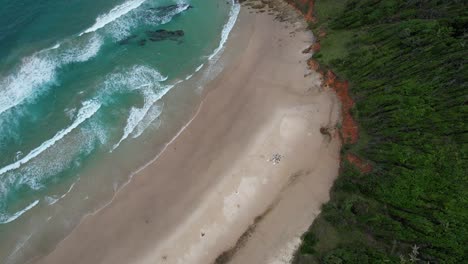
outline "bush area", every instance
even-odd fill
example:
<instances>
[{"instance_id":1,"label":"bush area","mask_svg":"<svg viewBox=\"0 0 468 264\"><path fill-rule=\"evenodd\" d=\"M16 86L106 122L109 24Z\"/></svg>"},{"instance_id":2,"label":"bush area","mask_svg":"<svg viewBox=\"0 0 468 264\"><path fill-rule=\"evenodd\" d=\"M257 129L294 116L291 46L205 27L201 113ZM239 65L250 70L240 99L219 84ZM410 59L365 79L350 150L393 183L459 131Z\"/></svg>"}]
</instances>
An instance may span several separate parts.
<instances>
[{"instance_id":1,"label":"bush area","mask_svg":"<svg viewBox=\"0 0 468 264\"><path fill-rule=\"evenodd\" d=\"M314 10L317 22L310 25L314 33L327 32L321 41L322 50L313 56L323 65L331 69L341 78L349 81L351 94L356 103L352 112L360 127L361 137L365 137L365 142L343 147L343 154L350 152L370 162L374 168L371 173L363 174L343 159L342 170L331 191L331 200L323 206L321 214L303 237L303 242L296 255L295 263L468 263L468 114L468 71L466 65L468 58L468 1L458 0L316 0ZM292 0L300 10L309 10L305 5L311 5L314 1ZM341 43L326 44L334 41Z\"/></svg>"}]
</instances>

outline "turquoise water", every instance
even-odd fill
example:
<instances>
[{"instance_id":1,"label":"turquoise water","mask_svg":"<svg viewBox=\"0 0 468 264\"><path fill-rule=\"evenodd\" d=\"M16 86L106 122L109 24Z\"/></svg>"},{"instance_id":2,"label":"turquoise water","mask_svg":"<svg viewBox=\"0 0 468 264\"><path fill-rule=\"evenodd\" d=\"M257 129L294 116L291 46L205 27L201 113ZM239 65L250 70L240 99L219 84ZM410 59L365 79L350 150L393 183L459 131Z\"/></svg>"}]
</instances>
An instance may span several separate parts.
<instances>
[{"instance_id":1,"label":"turquoise water","mask_svg":"<svg viewBox=\"0 0 468 264\"><path fill-rule=\"evenodd\" d=\"M228 1L196 0L177 1L173 0L67 0L0 0L0 120L0 262L15 262L14 256L32 235L17 231L31 228L21 228L42 217L48 221L52 218L46 215L58 201L73 191L73 186L86 172L96 168L97 164L111 164L119 159L125 160L122 149L141 144L146 135L157 135L161 125L161 116L166 115L165 122L170 122L171 111L184 108L188 100L172 101L169 107L163 103L166 96L189 80L194 73L203 69L218 56L238 13L238 5ZM101 185L107 185L116 190L116 177L120 179L120 185L132 170L146 163L155 153L150 151L135 161L117 173L123 175L94 179ZM157 30L166 30L174 36L158 42L156 35L165 33ZM85 195L86 199L97 200L98 190ZM187 94L197 88L187 86Z\"/></svg>"}]
</instances>

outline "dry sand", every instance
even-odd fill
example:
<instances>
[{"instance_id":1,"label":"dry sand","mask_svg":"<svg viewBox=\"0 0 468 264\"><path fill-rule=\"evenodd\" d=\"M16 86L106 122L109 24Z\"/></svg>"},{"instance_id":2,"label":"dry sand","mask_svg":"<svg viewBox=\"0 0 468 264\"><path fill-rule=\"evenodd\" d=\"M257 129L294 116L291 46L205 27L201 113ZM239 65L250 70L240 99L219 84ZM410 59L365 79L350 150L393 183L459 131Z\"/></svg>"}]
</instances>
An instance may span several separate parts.
<instances>
[{"instance_id":1,"label":"dry sand","mask_svg":"<svg viewBox=\"0 0 468 264\"><path fill-rule=\"evenodd\" d=\"M301 52L312 43L312 35L306 30L303 22L279 22L273 15L251 13L244 7L227 44L227 50L243 50L239 55L229 59L222 73L207 87L203 102L191 121L156 160L136 175L131 182L120 191L109 205L93 215L86 217L76 229L49 255L39 259L37 263L94 263L124 264L132 263L213 263L219 255L218 263L288 263L294 250L300 242L300 236L308 227L319 212L321 204L329 200L329 190L338 172L340 142L337 137L320 134L320 127L335 127L339 119L339 107L334 94L320 90L321 79L318 73L307 71L306 60L310 55Z\"/></svg>"}]
</instances>

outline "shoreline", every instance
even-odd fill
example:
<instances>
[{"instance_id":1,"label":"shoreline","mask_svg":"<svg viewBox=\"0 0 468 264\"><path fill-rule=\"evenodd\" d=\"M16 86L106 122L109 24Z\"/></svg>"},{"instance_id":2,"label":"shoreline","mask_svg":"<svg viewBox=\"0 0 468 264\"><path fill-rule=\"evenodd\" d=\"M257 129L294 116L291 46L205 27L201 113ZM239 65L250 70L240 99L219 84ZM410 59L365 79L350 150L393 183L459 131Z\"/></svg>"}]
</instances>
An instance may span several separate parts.
<instances>
[{"instance_id":1,"label":"shoreline","mask_svg":"<svg viewBox=\"0 0 468 264\"><path fill-rule=\"evenodd\" d=\"M284 138L286 149L319 145L330 140L331 156L339 152L339 138L325 138L319 131L322 125L333 126L338 122L339 116L332 93L320 91L321 81L316 73L306 72L306 60L308 56L300 52L311 44L312 39L309 33L300 30L294 34L310 40L307 45L296 40L289 48L276 39L277 45L268 46L268 37L291 37L290 30L284 27L285 22L274 21L270 14L249 15L247 9L243 7L234 31L237 36L228 40L226 50L242 41L241 45L247 45L246 53L256 54L252 59L245 55L230 63L215 80L211 81L203 92L203 100L192 118L148 165L143 166L113 198L106 206L84 218L71 234L64 239L50 255L40 259L38 263L80 263L85 260L89 263L125 263L131 262L146 263L145 257L153 261L159 258L168 263L178 263L169 252L174 244L180 245L180 241L187 242L187 252L193 251L193 246L200 245L199 239L208 240L208 233L192 233L197 222L203 227L207 222L202 213L211 212L210 218L222 219L226 217L215 201L223 194L231 194L241 186L242 176L230 177L226 171L234 171L252 163L242 157L265 152L265 139L274 137L271 133L284 125L299 133ZM258 192L264 201L241 213L241 217L231 221L238 225L235 232L218 232L224 242L214 246L215 250L210 250L210 256L195 256L195 263L205 263L200 260L211 261L234 244L255 218L281 194L288 197L295 186L305 178L314 180L311 172L294 176L293 184L282 174L307 163L307 159L292 163L285 159L282 173L267 171L259 172L275 174L275 178ZM328 174L321 186L322 190L306 220L302 219L300 227L304 233L323 201L328 200L328 191L338 172L338 159ZM321 103L324 110L328 105L319 99L330 101L328 114L321 114L322 118L329 119L329 124L310 124L304 114L313 112L312 105ZM252 70L264 71L263 73L295 72L295 76L284 83L280 80L256 79ZM296 67L290 67L289 54L275 62L285 62L279 67L264 65L277 51L297 54L295 60ZM261 223L269 223L269 216L277 214L295 199L282 198ZM235 106L235 111L218 112L223 108L223 102ZM253 171L261 170L266 165L255 160ZM311 132L314 139L308 144L300 141ZM190 174L194 178L171 179L181 173ZM263 103L264 111L253 112L259 108L255 103ZM295 84L287 83L299 78L306 79ZM268 93L265 88L270 85L277 87ZM263 86L248 92L247 86L251 88L258 85ZM272 110L277 110L278 114L268 118ZM213 139L217 139L215 146L209 146ZM246 34L251 31L247 40L241 40ZM242 249L248 250L251 246L247 243ZM136 212L138 216L126 215L131 212ZM241 251L233 260L243 256ZM315 87L308 87L311 79ZM235 92L243 93L243 97L237 96ZM115 252L115 248L124 248L119 252ZM234 80L237 76L248 78ZM262 161L269 158L263 154ZM301 49L293 45L304 45ZM204 133L214 135L207 138ZM300 154L308 153L305 148ZM273 195L267 194L273 190Z\"/></svg>"}]
</instances>

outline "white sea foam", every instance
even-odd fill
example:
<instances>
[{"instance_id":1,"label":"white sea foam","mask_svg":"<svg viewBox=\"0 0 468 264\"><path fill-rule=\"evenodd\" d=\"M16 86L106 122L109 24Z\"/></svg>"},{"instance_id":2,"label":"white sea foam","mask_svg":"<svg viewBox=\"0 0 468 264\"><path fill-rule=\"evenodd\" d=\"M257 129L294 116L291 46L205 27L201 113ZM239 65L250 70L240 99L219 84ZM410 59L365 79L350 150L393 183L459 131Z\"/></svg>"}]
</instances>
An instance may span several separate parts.
<instances>
[{"instance_id":1,"label":"white sea foam","mask_svg":"<svg viewBox=\"0 0 468 264\"><path fill-rule=\"evenodd\" d=\"M46 200L47 204L52 205L59 201L61 199L65 198L73 189L76 183L75 181L69 188L67 192L66 192L60 196L56 195L50 196L46 196L45 198L45 202Z\"/></svg>"},{"instance_id":2,"label":"white sea foam","mask_svg":"<svg viewBox=\"0 0 468 264\"><path fill-rule=\"evenodd\" d=\"M41 154L44 151L55 144L56 142L60 140L77 127L83 122L89 118L97 112L101 106L100 104L94 101L87 101L83 103L83 107L80 109L74 122L68 127L60 131L52 138L44 142L38 147L34 149L27 155L21 159L0 169L0 175L1 175L7 172L18 168L22 165Z\"/></svg>"},{"instance_id":3,"label":"white sea foam","mask_svg":"<svg viewBox=\"0 0 468 264\"><path fill-rule=\"evenodd\" d=\"M96 56L100 49L103 43L102 38L98 35L94 35L85 43L79 43L75 44L70 48L66 50L60 54L61 64L66 64L74 62L84 62Z\"/></svg>"},{"instance_id":4,"label":"white sea foam","mask_svg":"<svg viewBox=\"0 0 468 264\"><path fill-rule=\"evenodd\" d=\"M78 43L74 43L80 40L73 40L73 44L70 48L62 47L67 45L58 44L48 49L43 50L23 59L22 63L16 71L3 78L0 77L0 91L2 95L0 98L0 114L22 103L27 99L40 92L41 87L54 81L57 70L65 64L76 62L83 62L88 60L97 55L103 43L103 38L95 33L83 46ZM144 0L132 0L115 7L106 14L100 16L96 19L96 23L81 34L92 32L105 26L138 7L146 1ZM181 4L179 7L161 17L156 15L148 18L136 16L143 23L155 25L168 23L173 17L189 8L189 4ZM128 34L128 29L133 29L136 25L130 17L128 22L122 19L108 30L115 31L126 31L121 34ZM118 35L122 33L113 33Z\"/></svg>"},{"instance_id":5,"label":"white sea foam","mask_svg":"<svg viewBox=\"0 0 468 264\"><path fill-rule=\"evenodd\" d=\"M67 117L71 120L73 120L74 117L76 113L77 109L75 108L70 108L72 109L66 108L64 111Z\"/></svg>"},{"instance_id":6,"label":"white sea foam","mask_svg":"<svg viewBox=\"0 0 468 264\"><path fill-rule=\"evenodd\" d=\"M168 78L162 76L160 73L155 70L145 66L135 66L125 74L113 74L109 79L107 85L111 91L135 90L139 90L144 97L144 102L143 107L139 108L133 107L131 108L123 134L121 138L113 147L111 151L115 150L119 145L133 133L134 137L139 136L148 125L141 123L144 122L152 122L156 117L154 111L149 119L144 117L147 117L152 106L166 94L173 86L165 86L158 83L165 80Z\"/></svg>"},{"instance_id":7,"label":"white sea foam","mask_svg":"<svg viewBox=\"0 0 468 264\"><path fill-rule=\"evenodd\" d=\"M61 45L62 44L58 43L53 46L42 50L37 53L42 53L52 50L58 49Z\"/></svg>"},{"instance_id":8,"label":"white sea foam","mask_svg":"<svg viewBox=\"0 0 468 264\"><path fill-rule=\"evenodd\" d=\"M0 91L2 95L0 98L0 114L19 104L33 93L36 89L38 87L54 80L55 76L55 70L58 64L54 60L48 57L42 57L35 55L23 59L22 64L17 72L9 75L0 81Z\"/></svg>"},{"instance_id":9,"label":"white sea foam","mask_svg":"<svg viewBox=\"0 0 468 264\"><path fill-rule=\"evenodd\" d=\"M165 24L171 21L173 17L181 13L189 8L189 4L180 4L175 8L164 14L147 9L139 10L125 15L125 17L120 18L113 21L105 28L105 32L111 35L115 40L121 40L128 36L132 30L134 30L137 26L146 25L155 26Z\"/></svg>"},{"instance_id":10,"label":"white sea foam","mask_svg":"<svg viewBox=\"0 0 468 264\"><path fill-rule=\"evenodd\" d=\"M203 68L204 64L199 65L196 69L195 72L198 72Z\"/></svg>"},{"instance_id":11,"label":"white sea foam","mask_svg":"<svg viewBox=\"0 0 468 264\"><path fill-rule=\"evenodd\" d=\"M3 96L0 96L0 114L22 103L27 99L40 92L40 88L49 83L54 82L57 70L63 65L73 62L84 62L97 55L102 43L102 39L98 36L94 36L82 45L74 46L63 51L38 52L29 57L24 58L19 68L16 72L11 74L0 80L0 92Z\"/></svg>"},{"instance_id":12,"label":"white sea foam","mask_svg":"<svg viewBox=\"0 0 468 264\"><path fill-rule=\"evenodd\" d=\"M132 134L132 138L136 138L138 137L151 125L154 127L159 127L160 123L161 122L154 122L160 115L162 112L162 108L164 107L157 105L159 104L153 104L153 105L140 123L137 125Z\"/></svg>"},{"instance_id":13,"label":"white sea foam","mask_svg":"<svg viewBox=\"0 0 468 264\"><path fill-rule=\"evenodd\" d=\"M189 4L183 3L182 4L178 4L178 6L176 9L162 17L153 22L160 22L161 24L165 24L171 21L174 16L178 14L187 10L190 6Z\"/></svg>"},{"instance_id":14,"label":"white sea foam","mask_svg":"<svg viewBox=\"0 0 468 264\"><path fill-rule=\"evenodd\" d=\"M144 97L144 104L142 108L138 108L134 107L131 108L130 113L127 119L127 123L124 129L124 133L120 140L113 146L112 150L114 150L119 146L121 142L127 138L134 130L136 127L143 119L149 110L152 105L156 100L156 94L152 91L148 89L143 91Z\"/></svg>"},{"instance_id":15,"label":"white sea foam","mask_svg":"<svg viewBox=\"0 0 468 264\"><path fill-rule=\"evenodd\" d=\"M32 160L26 165L14 171L7 172L2 178L0 182L0 189L5 189L8 191L5 193L0 190L0 199L9 192L15 190L19 186L27 186L34 190L38 190L44 188L44 181L57 175L67 169L80 166L81 158L88 156L95 147L97 136L93 128L86 129L90 124L95 123L96 119L91 121L81 124L78 132L68 136L66 140L62 140L60 144L56 144L42 153L41 156ZM6 188L2 188L3 184Z\"/></svg>"},{"instance_id":16,"label":"white sea foam","mask_svg":"<svg viewBox=\"0 0 468 264\"><path fill-rule=\"evenodd\" d=\"M159 116L161 112L156 109L156 112L149 114L149 111L153 105L165 95L172 87L170 86L165 86L160 92L156 93L149 91L144 91L145 96L145 100L143 108L132 108L129 116L127 120L127 123L124 129L124 134L117 144L114 145L113 150L119 146L122 141L126 139L129 135L133 133L132 138L136 138L142 134L144 130L148 127L151 122Z\"/></svg>"},{"instance_id":17,"label":"white sea foam","mask_svg":"<svg viewBox=\"0 0 468 264\"><path fill-rule=\"evenodd\" d=\"M123 71L111 74L106 77L104 83L104 88L99 96L101 98L110 97L113 93L120 92L125 92L129 91L140 90L153 84L167 80L167 77L163 76L156 70L146 66L136 65L131 68L123 70Z\"/></svg>"},{"instance_id":18,"label":"white sea foam","mask_svg":"<svg viewBox=\"0 0 468 264\"><path fill-rule=\"evenodd\" d=\"M23 209L10 216L5 216L7 215L0 214L0 224L4 224L9 223L15 220L25 213L26 212L35 207L39 202L39 200L36 200Z\"/></svg>"},{"instance_id":19,"label":"white sea foam","mask_svg":"<svg viewBox=\"0 0 468 264\"><path fill-rule=\"evenodd\" d=\"M49 205L52 205L59 201L60 198L56 196L47 196L44 198L45 202Z\"/></svg>"},{"instance_id":20,"label":"white sea foam","mask_svg":"<svg viewBox=\"0 0 468 264\"><path fill-rule=\"evenodd\" d=\"M93 32L103 27L112 22L136 8L137 8L147 0L129 0L131 1L127 1L122 4L117 6L110 10L107 14L101 15L97 18L95 23L89 28L79 34L80 36L87 33Z\"/></svg>"},{"instance_id":21,"label":"white sea foam","mask_svg":"<svg viewBox=\"0 0 468 264\"><path fill-rule=\"evenodd\" d=\"M19 239L15 248L6 259L6 264L8 264L12 263L13 260L15 255L20 251L29 240L32 237L33 233L30 234Z\"/></svg>"},{"instance_id":22,"label":"white sea foam","mask_svg":"<svg viewBox=\"0 0 468 264\"><path fill-rule=\"evenodd\" d=\"M209 60L213 60L224 47L224 45L228 39L229 35L233 28L237 20L240 10L240 4L233 0L232 3L232 7L230 11L229 18L228 22L224 25L222 32L221 39L219 45L214 51L208 58Z\"/></svg>"}]
</instances>

